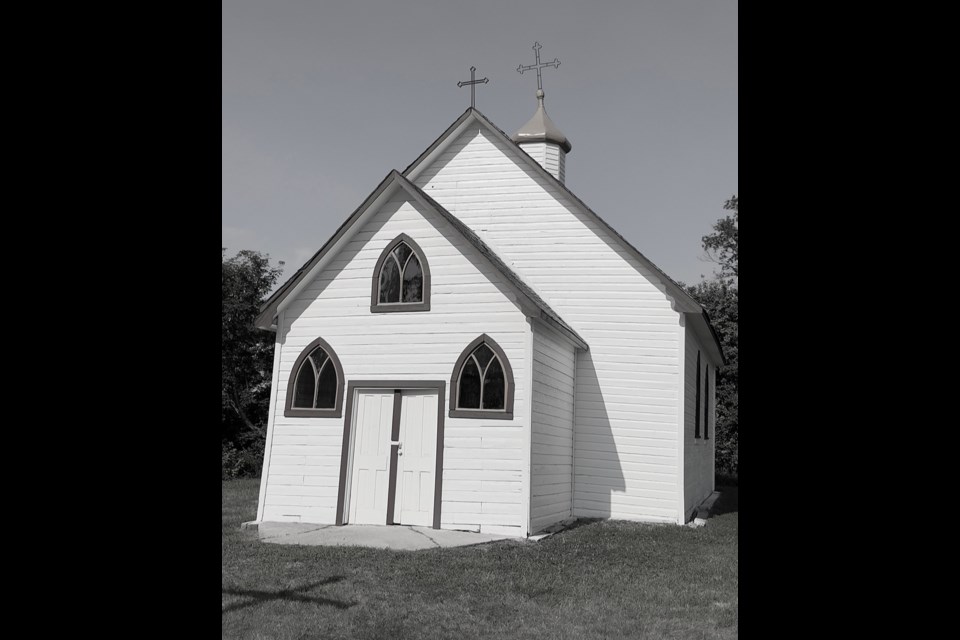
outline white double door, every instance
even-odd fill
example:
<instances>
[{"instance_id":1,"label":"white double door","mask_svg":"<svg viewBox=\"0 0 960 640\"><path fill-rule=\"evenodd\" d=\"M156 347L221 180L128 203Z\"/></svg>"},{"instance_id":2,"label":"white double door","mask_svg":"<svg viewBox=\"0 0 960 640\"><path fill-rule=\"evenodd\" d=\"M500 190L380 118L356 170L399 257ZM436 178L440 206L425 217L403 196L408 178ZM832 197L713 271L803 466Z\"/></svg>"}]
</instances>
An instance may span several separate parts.
<instances>
[{"instance_id":1,"label":"white double door","mask_svg":"<svg viewBox=\"0 0 960 640\"><path fill-rule=\"evenodd\" d=\"M432 526L436 479L438 406L439 399L436 391L404 390L398 393L393 390L359 390L357 394L354 417L353 454L348 522L355 524L394 524Z\"/></svg>"}]
</instances>

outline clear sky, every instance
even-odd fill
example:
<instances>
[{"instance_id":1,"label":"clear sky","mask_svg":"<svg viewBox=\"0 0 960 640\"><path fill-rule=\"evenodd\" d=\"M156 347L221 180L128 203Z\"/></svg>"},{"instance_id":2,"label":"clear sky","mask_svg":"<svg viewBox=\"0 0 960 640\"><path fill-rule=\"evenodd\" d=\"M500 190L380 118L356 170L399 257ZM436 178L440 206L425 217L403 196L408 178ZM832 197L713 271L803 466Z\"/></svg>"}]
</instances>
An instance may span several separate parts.
<instances>
[{"instance_id":1,"label":"clear sky","mask_svg":"<svg viewBox=\"0 0 960 640\"><path fill-rule=\"evenodd\" d=\"M693 283L716 268L703 260L701 238L724 213L722 203L738 190L738 4L736 0L531 0L347 0L222 0L222 243L230 255L241 249L256 249L286 263L283 280L310 258L392 169L403 170L469 107L470 89L457 87L457 80L468 80L471 64L491 82L477 87L477 109L510 135L535 113L536 74L515 69L534 62L533 43L540 41L542 61L560 58L561 66L542 71L547 112L574 145L566 164L566 186L674 279Z\"/></svg>"}]
</instances>

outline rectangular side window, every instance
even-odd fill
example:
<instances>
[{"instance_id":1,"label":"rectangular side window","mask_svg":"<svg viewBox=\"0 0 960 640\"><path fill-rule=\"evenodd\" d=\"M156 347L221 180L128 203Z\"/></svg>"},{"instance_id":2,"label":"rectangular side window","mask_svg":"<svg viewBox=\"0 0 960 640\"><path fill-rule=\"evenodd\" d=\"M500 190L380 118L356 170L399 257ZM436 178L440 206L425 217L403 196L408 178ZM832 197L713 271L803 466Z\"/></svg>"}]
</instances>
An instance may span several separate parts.
<instances>
[{"instance_id":1,"label":"rectangular side window","mask_svg":"<svg viewBox=\"0 0 960 640\"><path fill-rule=\"evenodd\" d=\"M704 402L705 406L704 417L704 438L709 440L710 409L710 399L711 395L710 388L710 374L709 365L706 365L705 370L704 392L705 394Z\"/></svg>"},{"instance_id":2,"label":"rectangular side window","mask_svg":"<svg viewBox=\"0 0 960 640\"><path fill-rule=\"evenodd\" d=\"M701 358L700 353L698 350L697 360L696 375L697 379L696 398L695 423L695 438L699 439L700 437L701 396Z\"/></svg>"}]
</instances>

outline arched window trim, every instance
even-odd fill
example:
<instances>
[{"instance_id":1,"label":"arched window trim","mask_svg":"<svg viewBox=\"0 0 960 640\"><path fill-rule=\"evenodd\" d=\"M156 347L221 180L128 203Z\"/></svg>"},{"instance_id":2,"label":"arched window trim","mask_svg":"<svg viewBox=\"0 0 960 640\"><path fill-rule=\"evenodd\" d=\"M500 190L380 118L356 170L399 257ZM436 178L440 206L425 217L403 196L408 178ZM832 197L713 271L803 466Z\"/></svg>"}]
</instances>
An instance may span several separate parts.
<instances>
[{"instance_id":1,"label":"arched window trim","mask_svg":"<svg viewBox=\"0 0 960 640\"><path fill-rule=\"evenodd\" d=\"M430 269L425 254L419 245L406 234L401 234L388 244L381 254L373 271L371 293L371 305L370 309L372 313L409 312L430 311L431 281ZM386 260L391 257L392 252L401 242L407 244L417 257L423 274L423 284L422 301L417 303L379 303L379 287L381 271Z\"/></svg>"},{"instance_id":2,"label":"arched window trim","mask_svg":"<svg viewBox=\"0 0 960 640\"><path fill-rule=\"evenodd\" d=\"M317 338L302 351L292 367L288 381L284 417L342 418L343 399L345 384L345 380L342 366L337 355L331 346L321 338ZM335 404L334 408L317 409L295 408L293 404L296 384L298 376L308 357L319 345L327 354L328 360L321 369L332 363L335 369L337 380L337 385L335 399Z\"/></svg>"},{"instance_id":3,"label":"arched window trim","mask_svg":"<svg viewBox=\"0 0 960 640\"><path fill-rule=\"evenodd\" d=\"M513 419L514 403L514 377L509 360L500 346L491 338L487 334L483 334L468 345L463 351L457 361L451 377L449 405L449 417L456 418L497 419L509 420ZM473 353L482 344L486 344L499 360L503 369L506 385L504 403L504 410L466 409L458 409L459 383L464 366Z\"/></svg>"}]
</instances>

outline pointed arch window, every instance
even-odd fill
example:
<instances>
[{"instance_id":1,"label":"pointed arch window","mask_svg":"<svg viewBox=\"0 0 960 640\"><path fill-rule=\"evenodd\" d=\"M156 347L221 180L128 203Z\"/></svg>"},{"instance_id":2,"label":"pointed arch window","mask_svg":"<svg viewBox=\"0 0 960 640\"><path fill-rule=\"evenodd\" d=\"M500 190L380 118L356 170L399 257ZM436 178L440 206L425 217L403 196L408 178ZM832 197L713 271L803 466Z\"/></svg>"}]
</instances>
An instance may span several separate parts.
<instances>
[{"instance_id":1,"label":"pointed arch window","mask_svg":"<svg viewBox=\"0 0 960 640\"><path fill-rule=\"evenodd\" d=\"M295 362L288 383L284 417L323 417L338 418L342 416L343 383L344 379L342 367L336 354L328 343L321 338L317 338L306 347Z\"/></svg>"},{"instance_id":2,"label":"pointed arch window","mask_svg":"<svg viewBox=\"0 0 960 640\"><path fill-rule=\"evenodd\" d=\"M371 311L376 313L396 312L430 311L430 271L424 252L414 240L405 234L401 234L385 248L375 266L372 285Z\"/></svg>"},{"instance_id":3,"label":"pointed arch window","mask_svg":"<svg viewBox=\"0 0 960 640\"><path fill-rule=\"evenodd\" d=\"M484 334L472 342L463 352L455 365L451 381L450 417L456 418L512 419L514 402L514 380L511 366L504 352L492 338Z\"/></svg>"}]
</instances>

